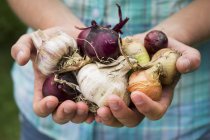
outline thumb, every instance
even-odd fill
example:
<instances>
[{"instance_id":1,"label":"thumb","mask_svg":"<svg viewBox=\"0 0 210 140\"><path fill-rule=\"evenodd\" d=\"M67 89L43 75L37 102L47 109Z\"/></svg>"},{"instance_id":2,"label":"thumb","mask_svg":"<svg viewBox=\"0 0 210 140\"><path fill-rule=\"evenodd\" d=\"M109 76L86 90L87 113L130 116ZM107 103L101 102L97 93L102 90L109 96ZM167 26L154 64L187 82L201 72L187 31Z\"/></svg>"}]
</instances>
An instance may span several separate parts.
<instances>
[{"instance_id":1,"label":"thumb","mask_svg":"<svg viewBox=\"0 0 210 140\"><path fill-rule=\"evenodd\" d=\"M201 58L199 57L201 57L199 52L195 49L193 48L189 48L191 49L186 48L186 51L183 52L181 57L179 58L178 59L176 63L176 66L178 70L180 73L184 73L191 72L195 70L199 67Z\"/></svg>"},{"instance_id":2,"label":"thumb","mask_svg":"<svg viewBox=\"0 0 210 140\"><path fill-rule=\"evenodd\" d=\"M178 59L176 63L176 66L177 68L180 73L184 73L191 72L197 69L200 65L201 57L200 52L196 49L182 43L171 38L170 39L169 43L169 47L171 47L171 48L176 50L181 53L181 55Z\"/></svg>"},{"instance_id":3,"label":"thumb","mask_svg":"<svg viewBox=\"0 0 210 140\"><path fill-rule=\"evenodd\" d=\"M12 46L11 50L11 54L12 56L19 65L24 65L30 60L31 54L34 49L34 47L32 43L32 41L29 34L24 34L26 35L22 35L14 45Z\"/></svg>"}]
</instances>

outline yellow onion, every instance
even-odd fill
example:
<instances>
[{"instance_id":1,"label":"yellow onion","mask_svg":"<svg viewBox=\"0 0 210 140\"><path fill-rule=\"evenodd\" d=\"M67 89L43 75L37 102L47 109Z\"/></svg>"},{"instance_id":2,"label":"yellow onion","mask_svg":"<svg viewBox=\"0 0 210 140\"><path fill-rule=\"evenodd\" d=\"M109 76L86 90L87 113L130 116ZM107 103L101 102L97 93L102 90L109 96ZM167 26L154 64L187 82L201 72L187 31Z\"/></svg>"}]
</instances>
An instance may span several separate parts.
<instances>
[{"instance_id":1,"label":"yellow onion","mask_svg":"<svg viewBox=\"0 0 210 140\"><path fill-rule=\"evenodd\" d=\"M163 49L162 49L156 52L152 58L151 62L153 65L157 64L161 64L163 69L162 74L161 72L160 80L162 85L168 85L172 84L176 76L179 74L176 68L176 62L178 58L180 55L181 54L176 51L169 48L165 48Z\"/></svg>"},{"instance_id":2,"label":"yellow onion","mask_svg":"<svg viewBox=\"0 0 210 140\"><path fill-rule=\"evenodd\" d=\"M144 93L152 99L156 101L160 100L162 93L162 88L161 84L159 80L160 72L161 74L162 69L161 65L158 64L146 70L139 70L134 72L130 75L129 80L128 91L131 92L135 91L139 91Z\"/></svg>"}]
</instances>

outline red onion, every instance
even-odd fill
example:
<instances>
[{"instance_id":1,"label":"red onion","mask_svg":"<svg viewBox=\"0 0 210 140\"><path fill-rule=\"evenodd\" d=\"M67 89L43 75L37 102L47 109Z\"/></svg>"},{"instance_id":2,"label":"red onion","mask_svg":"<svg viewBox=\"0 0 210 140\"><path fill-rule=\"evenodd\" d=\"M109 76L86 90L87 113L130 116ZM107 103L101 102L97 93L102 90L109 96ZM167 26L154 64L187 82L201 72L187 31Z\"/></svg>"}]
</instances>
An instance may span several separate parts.
<instances>
[{"instance_id":1,"label":"red onion","mask_svg":"<svg viewBox=\"0 0 210 140\"><path fill-rule=\"evenodd\" d=\"M168 44L168 39L166 35L166 34L161 31L157 30L153 30L149 32L145 37L144 41L144 45L150 55L154 54L155 53L159 50L163 48L166 48Z\"/></svg>"},{"instance_id":2,"label":"red onion","mask_svg":"<svg viewBox=\"0 0 210 140\"><path fill-rule=\"evenodd\" d=\"M77 40L78 46L80 49L81 53L86 55L93 59L94 60L104 63L106 63L112 61L113 59L117 59L120 55L120 51L118 43L119 36L118 33L122 33L121 29L126 23L129 19L130 18L124 18L126 19L122 20L122 15L120 6L117 3L118 8L119 18L119 22L120 23L116 24L111 30L109 25L105 27L100 26L93 20L90 27L84 28L78 28L77 26L78 29L83 30L79 35Z\"/></svg>"},{"instance_id":3,"label":"red onion","mask_svg":"<svg viewBox=\"0 0 210 140\"><path fill-rule=\"evenodd\" d=\"M74 98L80 94L79 91L78 91L75 89L66 84L66 82L77 84L77 82L75 76L70 72L62 74L61 74L57 76L58 80L57 78L58 81L55 81L56 77L54 74L52 74L48 77L46 79L43 85L42 92L44 97L52 95L58 98L59 102L62 102L66 100L74 100ZM67 81L65 82L60 82L62 81Z\"/></svg>"}]
</instances>

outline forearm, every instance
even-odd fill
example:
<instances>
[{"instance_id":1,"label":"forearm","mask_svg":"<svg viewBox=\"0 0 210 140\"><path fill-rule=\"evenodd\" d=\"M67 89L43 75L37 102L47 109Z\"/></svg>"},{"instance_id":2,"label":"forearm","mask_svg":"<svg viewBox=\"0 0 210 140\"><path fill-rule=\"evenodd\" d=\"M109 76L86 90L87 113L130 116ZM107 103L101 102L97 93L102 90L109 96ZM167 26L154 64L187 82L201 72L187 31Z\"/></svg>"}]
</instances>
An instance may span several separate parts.
<instances>
[{"instance_id":1,"label":"forearm","mask_svg":"<svg viewBox=\"0 0 210 140\"><path fill-rule=\"evenodd\" d=\"M59 0L11 0L7 0L9 4L14 11L25 24L36 29L44 29L49 28L55 26L59 26L61 27L72 36L76 38L80 31L75 28L76 25L80 27L84 26L82 22L76 17L72 14L70 10Z\"/></svg>"},{"instance_id":2,"label":"forearm","mask_svg":"<svg viewBox=\"0 0 210 140\"><path fill-rule=\"evenodd\" d=\"M209 12L210 4L210 0L195 0L188 6L172 16L164 21L154 28L155 29L163 30L166 34L176 39L181 42L182 42L186 44L191 44L196 43L210 37L210 17Z\"/></svg>"}]
</instances>

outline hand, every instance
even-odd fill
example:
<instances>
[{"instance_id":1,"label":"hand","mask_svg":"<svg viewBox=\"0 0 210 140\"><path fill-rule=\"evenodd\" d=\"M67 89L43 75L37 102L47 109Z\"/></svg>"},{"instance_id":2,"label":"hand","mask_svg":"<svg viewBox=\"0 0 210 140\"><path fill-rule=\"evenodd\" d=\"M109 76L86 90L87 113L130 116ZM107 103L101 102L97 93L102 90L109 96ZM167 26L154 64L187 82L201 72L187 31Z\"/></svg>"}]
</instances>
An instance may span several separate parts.
<instances>
[{"instance_id":1,"label":"hand","mask_svg":"<svg viewBox=\"0 0 210 140\"><path fill-rule=\"evenodd\" d=\"M173 94L175 86L179 79L176 79L174 83L172 85L163 87L163 91L162 96L160 101L154 101L152 100L145 94L141 92L137 91L131 93L131 99L136 108L133 110L127 107L123 101L118 97L113 95L108 99L109 107L105 107L98 109L96 119L97 122L100 122L106 125L110 126L119 127L123 126L132 127L136 126L143 120L144 116L151 120L157 120L161 118L165 113L170 105L173 98ZM200 63L200 53L195 49L180 42L179 42L172 38L169 38L168 47L169 47L176 50L182 54L182 56L177 60L176 65L177 69L180 73L184 73L191 72L199 67ZM142 33L141 35L134 36L138 38L139 38L143 41L144 36Z\"/></svg>"},{"instance_id":2,"label":"hand","mask_svg":"<svg viewBox=\"0 0 210 140\"><path fill-rule=\"evenodd\" d=\"M19 38L19 39L12 47L11 54L12 56L16 61L19 65L24 65L31 59L33 63L34 74L35 78L34 85L34 98L33 107L36 114L41 117L45 117L52 113L52 116L55 122L61 124L68 123L66 122L71 121L75 123L80 123L84 121L86 121L89 123L93 121L93 116L89 114L88 113L88 106L84 103L80 102L76 103L70 100L64 101L63 103L59 104L58 100L56 97L52 96L48 96L44 98L42 94L42 86L46 77L39 71L36 65L35 60L36 50L32 43L31 36L30 34L26 34ZM45 32L45 33L50 35L51 34L55 32L61 28L51 28L43 31Z\"/></svg>"}]
</instances>

